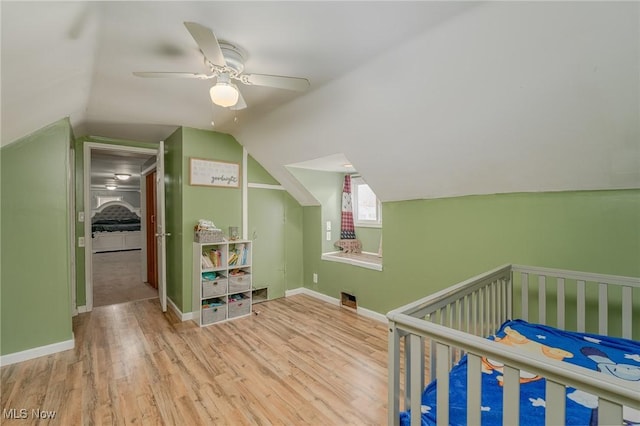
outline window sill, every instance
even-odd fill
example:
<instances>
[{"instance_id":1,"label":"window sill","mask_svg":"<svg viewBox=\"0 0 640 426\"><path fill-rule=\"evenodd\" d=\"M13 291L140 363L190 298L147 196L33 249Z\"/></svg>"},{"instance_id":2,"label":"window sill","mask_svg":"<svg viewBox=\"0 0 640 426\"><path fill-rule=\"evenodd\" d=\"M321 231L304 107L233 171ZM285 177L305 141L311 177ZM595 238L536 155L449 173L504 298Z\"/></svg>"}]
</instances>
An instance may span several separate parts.
<instances>
[{"instance_id":1,"label":"window sill","mask_svg":"<svg viewBox=\"0 0 640 426\"><path fill-rule=\"evenodd\" d=\"M382 271L382 258L376 254L366 252L358 253L329 252L331 253L323 253L321 257L322 260L350 264L354 266L378 271Z\"/></svg>"},{"instance_id":2,"label":"window sill","mask_svg":"<svg viewBox=\"0 0 640 426\"><path fill-rule=\"evenodd\" d=\"M355 222L354 225L357 229L359 227L366 228L382 228L382 224L380 223L371 223Z\"/></svg>"}]
</instances>

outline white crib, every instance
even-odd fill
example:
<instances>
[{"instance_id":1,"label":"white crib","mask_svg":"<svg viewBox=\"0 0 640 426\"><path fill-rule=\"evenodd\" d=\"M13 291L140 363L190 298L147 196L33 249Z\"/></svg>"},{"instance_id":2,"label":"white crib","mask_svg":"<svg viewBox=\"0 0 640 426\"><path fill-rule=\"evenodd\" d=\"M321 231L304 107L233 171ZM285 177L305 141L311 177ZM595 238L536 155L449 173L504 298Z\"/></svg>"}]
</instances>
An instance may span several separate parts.
<instances>
[{"instance_id":1,"label":"white crib","mask_svg":"<svg viewBox=\"0 0 640 426\"><path fill-rule=\"evenodd\" d=\"M429 296L389 312L389 375L388 424L398 424L401 409L421 413L421 396L426 382L437 379L437 425L449 425L449 370L463 355L467 354L467 424L481 424L481 358L486 357L504 363L503 425L519 424L519 371L524 370L546 378L546 425L565 424L565 394L567 385L598 396L598 424L623 425L623 406L640 409L640 383L627 381L566 363L520 351L484 338L496 331L503 322L514 317L567 330L610 335L613 321L616 329L614 335L632 340L634 308L637 328L640 308L633 301L640 291L640 278L625 277L515 265L505 265L462 282ZM401 390L401 359L404 354L404 385ZM411 425L420 425L420 415L411 415ZM591 309L597 303L596 313ZM425 344L429 348L426 357ZM428 361L430 369L424 369Z\"/></svg>"}]
</instances>

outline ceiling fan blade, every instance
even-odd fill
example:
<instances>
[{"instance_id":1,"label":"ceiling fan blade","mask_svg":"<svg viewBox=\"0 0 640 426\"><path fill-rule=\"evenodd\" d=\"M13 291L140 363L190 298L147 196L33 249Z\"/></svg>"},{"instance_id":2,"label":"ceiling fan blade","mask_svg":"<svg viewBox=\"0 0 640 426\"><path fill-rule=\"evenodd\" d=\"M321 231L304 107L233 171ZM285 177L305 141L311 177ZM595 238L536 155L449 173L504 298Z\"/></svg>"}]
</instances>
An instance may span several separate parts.
<instances>
[{"instance_id":1,"label":"ceiling fan blade","mask_svg":"<svg viewBox=\"0 0 640 426\"><path fill-rule=\"evenodd\" d=\"M270 75L258 74L246 74L242 76L241 81L246 84L264 86L273 87L283 89L299 91L305 91L310 87L310 83L307 79L303 78Z\"/></svg>"},{"instance_id":2,"label":"ceiling fan blade","mask_svg":"<svg viewBox=\"0 0 640 426\"><path fill-rule=\"evenodd\" d=\"M199 24L192 22L184 22L184 24L196 42L208 61L217 66L222 67L226 67L226 61L219 44L212 30Z\"/></svg>"},{"instance_id":3,"label":"ceiling fan blade","mask_svg":"<svg viewBox=\"0 0 640 426\"><path fill-rule=\"evenodd\" d=\"M238 91L239 93L239 97L237 103L229 108L229 109L234 110L239 110L244 109L248 106L247 105L240 91Z\"/></svg>"},{"instance_id":4,"label":"ceiling fan blade","mask_svg":"<svg viewBox=\"0 0 640 426\"><path fill-rule=\"evenodd\" d=\"M134 76L149 78L188 78L207 79L211 77L206 74L197 73L177 72L133 72Z\"/></svg>"}]
</instances>

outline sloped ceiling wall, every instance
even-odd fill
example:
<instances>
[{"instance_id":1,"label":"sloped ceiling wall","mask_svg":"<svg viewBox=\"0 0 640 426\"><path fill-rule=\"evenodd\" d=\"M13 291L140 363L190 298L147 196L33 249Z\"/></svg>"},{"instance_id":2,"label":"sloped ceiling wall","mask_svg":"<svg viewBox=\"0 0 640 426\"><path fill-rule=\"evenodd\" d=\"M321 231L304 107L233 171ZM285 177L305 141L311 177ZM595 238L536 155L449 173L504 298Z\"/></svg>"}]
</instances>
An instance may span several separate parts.
<instances>
[{"instance_id":1,"label":"sloped ceiling wall","mask_svg":"<svg viewBox=\"0 0 640 426\"><path fill-rule=\"evenodd\" d=\"M95 16L85 15L86 6L79 2L67 2L63 8L56 2L3 2L0 7L3 14L15 19L2 19L1 34L2 65L1 69L2 147L65 117L69 117L75 130L80 118L84 117L90 94L95 59L98 46L97 34L98 26ZM33 25L36 18L40 22L70 22L70 25ZM16 67L12 60L20 57L21 65ZM6 9L10 7L15 13L10 15Z\"/></svg>"},{"instance_id":2,"label":"sloped ceiling wall","mask_svg":"<svg viewBox=\"0 0 640 426\"><path fill-rule=\"evenodd\" d=\"M383 201L457 196L470 194L640 187L640 2L455 2L426 2L389 4L352 2L347 10L359 10L358 19L340 16L338 28L325 26L343 4L316 2L311 14L302 2L265 3L257 15L253 2L1 2L2 15L2 146L67 116L78 136L89 134L112 138L156 141L167 137L180 125L211 130L211 104L200 88L183 81L151 81L133 78L131 70L192 70L199 57L181 21L199 19L217 28L234 40L246 40L253 49L273 61L274 54L248 41L264 38L267 28L273 30L269 45L304 53L283 55L303 68L285 70L312 78L312 90L286 103L274 103L270 93L261 107L257 98L228 129L247 150L303 204L317 203L287 170L286 165L343 152ZM173 45L175 56L153 53L159 42L163 52ZM411 11L408 30L397 29ZM269 16L287 17L279 28ZM380 34L388 34L384 46L380 47ZM258 62L255 69L272 69ZM256 22L269 23L256 30Z\"/></svg>"},{"instance_id":3,"label":"sloped ceiling wall","mask_svg":"<svg viewBox=\"0 0 640 426\"><path fill-rule=\"evenodd\" d=\"M341 78L243 127L234 134L255 158L303 204L317 204L286 169L285 165L343 152L383 201L402 200L504 192L629 188L640 188L640 47L640 8L638 3L600 2L496 2L473 8L364 65Z\"/></svg>"}]
</instances>

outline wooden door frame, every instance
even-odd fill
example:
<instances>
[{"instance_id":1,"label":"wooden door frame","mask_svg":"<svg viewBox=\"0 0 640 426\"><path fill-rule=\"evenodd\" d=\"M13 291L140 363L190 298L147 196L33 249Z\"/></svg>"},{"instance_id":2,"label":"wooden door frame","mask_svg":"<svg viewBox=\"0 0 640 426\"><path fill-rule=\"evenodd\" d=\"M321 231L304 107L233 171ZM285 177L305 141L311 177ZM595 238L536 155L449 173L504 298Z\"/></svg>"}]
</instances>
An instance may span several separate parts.
<instances>
[{"instance_id":1,"label":"wooden door frame","mask_svg":"<svg viewBox=\"0 0 640 426\"><path fill-rule=\"evenodd\" d=\"M88 312L93 310L93 273L91 227L91 150L101 150L134 152L148 154L153 157L157 155L157 149L135 147L94 142L85 142L83 148L83 187L84 209L84 233L85 241L84 253L85 257L84 261L85 269L85 304L83 312ZM141 212L146 210L146 202L143 185L141 183ZM142 246L143 254L146 254L146 240L142 240ZM145 203L142 202L145 198Z\"/></svg>"}]
</instances>

